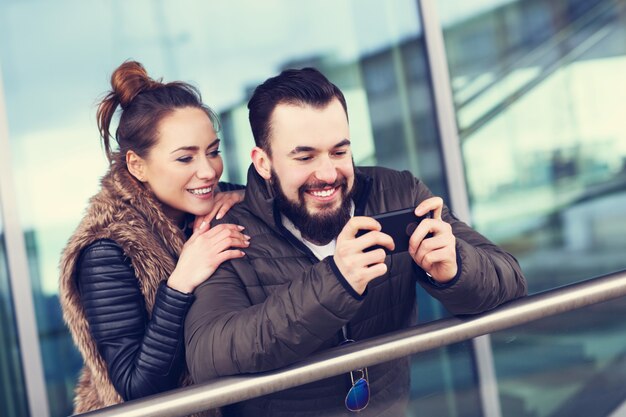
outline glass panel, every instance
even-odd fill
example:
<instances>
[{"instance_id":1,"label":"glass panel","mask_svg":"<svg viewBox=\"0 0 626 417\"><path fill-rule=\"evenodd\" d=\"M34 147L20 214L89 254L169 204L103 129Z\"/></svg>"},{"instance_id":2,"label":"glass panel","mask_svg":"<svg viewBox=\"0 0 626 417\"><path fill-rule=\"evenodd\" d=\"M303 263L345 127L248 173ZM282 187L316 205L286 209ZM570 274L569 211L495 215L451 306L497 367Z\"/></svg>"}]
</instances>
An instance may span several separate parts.
<instances>
[{"instance_id":1,"label":"glass panel","mask_svg":"<svg viewBox=\"0 0 626 417\"><path fill-rule=\"evenodd\" d=\"M626 355L623 350L626 325L623 320L613 320L614 316L623 317L626 311L623 301L616 300L591 306L564 314L538 320L525 326L490 334L492 339L499 341L494 351L503 417L614 417L623 416L626 393ZM468 346L466 342L412 356L412 363L420 363L423 374L412 373L413 380L410 407L407 416L441 416L472 417L483 416L478 403L478 387L472 373L473 364L467 361ZM458 373L453 382L446 382L444 365ZM453 390L445 390L452 385Z\"/></svg>"},{"instance_id":2,"label":"glass panel","mask_svg":"<svg viewBox=\"0 0 626 417\"><path fill-rule=\"evenodd\" d=\"M626 25L623 0L490 0L478 2L438 0L442 21L464 158L473 222L476 228L515 254L527 275L531 293L626 268L626 125L623 120L623 101L626 91L623 75L626 70ZM615 364L626 352L624 344L625 328L619 322L626 305L625 300L614 303L616 314L608 316L602 306L556 317L559 331L548 332L531 325L514 335L504 332L493 337L498 376L514 381L501 386L503 416L607 415L600 406L593 412L575 413L576 405L597 403L595 387L600 379L607 380L621 375ZM554 383L547 377L529 373L524 364L508 355L513 340L516 358L525 357L530 351L539 352L536 366L574 366L580 371L565 384ZM610 403L625 401L625 394L610 390L601 397ZM597 318L605 320L601 326L589 324Z\"/></svg>"},{"instance_id":3,"label":"glass panel","mask_svg":"<svg viewBox=\"0 0 626 417\"><path fill-rule=\"evenodd\" d=\"M222 116L226 180L244 182L253 142L247 120L246 103L253 87L285 67L317 66L344 90L348 101L356 164L373 164L409 170L426 181L434 193L447 197L417 6L414 0L375 1L371 0L296 2L285 0L253 1L239 0L218 4L198 0L164 1L93 0L88 2L67 0L53 2L0 0L0 59L5 81L14 175L21 220L27 244L49 399L53 416L67 415L71 410L71 393L81 361L62 322L57 297L59 253L83 214L88 198L98 190L98 178L106 171L106 160L98 142L94 104L107 88L111 71L129 57L143 63L151 74L166 80L183 79L199 86L206 101ZM420 311L425 319L442 315L437 303L420 291Z\"/></svg>"},{"instance_id":4,"label":"glass panel","mask_svg":"<svg viewBox=\"0 0 626 417\"><path fill-rule=\"evenodd\" d=\"M625 415L615 411L626 404L626 353L624 346L626 324L622 318L626 312L626 303L621 299L595 305L528 324L518 328L492 334L499 389L503 416L524 417L570 417L574 416L595 417L616 417Z\"/></svg>"},{"instance_id":5,"label":"glass panel","mask_svg":"<svg viewBox=\"0 0 626 417\"><path fill-rule=\"evenodd\" d=\"M472 341L450 345L439 349L414 355L411 359L412 366L410 399L406 417L438 416L463 417L477 417L483 415L481 406L474 362Z\"/></svg>"},{"instance_id":6,"label":"glass panel","mask_svg":"<svg viewBox=\"0 0 626 417\"><path fill-rule=\"evenodd\" d=\"M22 370L18 339L9 278L4 237L4 229L1 211L0 213L0 415L7 417L19 417L28 415L28 407Z\"/></svg>"}]
</instances>

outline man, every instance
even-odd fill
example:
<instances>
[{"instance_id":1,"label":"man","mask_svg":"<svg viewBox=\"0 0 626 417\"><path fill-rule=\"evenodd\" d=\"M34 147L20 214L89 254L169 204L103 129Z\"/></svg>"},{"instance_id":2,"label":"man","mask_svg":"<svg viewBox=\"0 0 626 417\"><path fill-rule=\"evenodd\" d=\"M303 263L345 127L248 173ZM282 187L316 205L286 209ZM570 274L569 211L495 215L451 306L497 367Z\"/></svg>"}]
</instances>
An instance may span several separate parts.
<instances>
[{"instance_id":1,"label":"man","mask_svg":"<svg viewBox=\"0 0 626 417\"><path fill-rule=\"evenodd\" d=\"M223 221L242 225L251 239L245 256L223 264L213 276L195 291L196 299L187 317L185 329L187 364L196 383L220 376L267 371L297 362L313 353L340 345L345 339L361 340L406 327L415 322L415 282L420 284L453 314L479 313L526 293L526 282L515 259L450 214L440 198L432 196L427 187L409 173L380 168L356 168L353 164L346 102L340 90L315 69L287 70L257 87L247 107L255 142L244 202L230 210ZM225 416L310 416L351 415L347 408L358 409L366 405L343 403L353 382L348 374L225 407ZM371 399L360 415L373 416L402 416L408 398L409 380L408 358L374 366L357 374L368 378ZM387 256L384 249L366 250L377 244L393 250L394 240L383 232L372 214L414 206L418 216L431 212L433 218L422 221L411 236L408 252ZM369 231L357 238L358 230Z\"/></svg>"}]
</instances>

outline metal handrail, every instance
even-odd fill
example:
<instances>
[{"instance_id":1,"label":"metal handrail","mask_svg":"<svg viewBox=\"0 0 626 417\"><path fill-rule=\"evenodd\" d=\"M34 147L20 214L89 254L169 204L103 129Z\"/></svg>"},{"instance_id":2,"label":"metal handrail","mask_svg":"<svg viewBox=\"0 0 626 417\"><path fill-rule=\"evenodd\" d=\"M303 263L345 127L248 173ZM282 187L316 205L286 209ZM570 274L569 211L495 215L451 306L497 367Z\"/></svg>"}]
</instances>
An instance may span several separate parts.
<instances>
[{"instance_id":1,"label":"metal handrail","mask_svg":"<svg viewBox=\"0 0 626 417\"><path fill-rule=\"evenodd\" d=\"M81 417L162 417L183 416L272 393L344 373L357 368L376 364L455 343L590 305L626 296L626 270L539 293L507 303L491 311L479 315L447 318L323 352L313 355L306 360L279 370L251 375L220 378L210 382L178 389L82 414Z\"/></svg>"}]
</instances>

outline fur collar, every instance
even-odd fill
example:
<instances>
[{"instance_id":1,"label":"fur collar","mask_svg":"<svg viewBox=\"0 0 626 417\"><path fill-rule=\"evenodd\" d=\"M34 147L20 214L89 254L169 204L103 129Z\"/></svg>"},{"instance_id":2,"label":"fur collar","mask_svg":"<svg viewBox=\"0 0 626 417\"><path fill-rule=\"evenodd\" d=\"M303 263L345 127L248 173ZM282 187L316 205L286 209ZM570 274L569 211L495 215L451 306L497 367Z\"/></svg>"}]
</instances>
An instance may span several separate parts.
<instances>
[{"instance_id":1,"label":"fur collar","mask_svg":"<svg viewBox=\"0 0 626 417\"><path fill-rule=\"evenodd\" d=\"M111 383L106 365L98 352L95 342L91 336L76 284L76 267L81 251L92 242L105 238L111 239L121 246L132 262L140 289L145 298L145 306L150 316L154 304L156 292L160 282L168 278L175 266L184 242L184 234L164 215L161 205L149 191L129 173L125 167L114 164L102 179L100 192L91 198L86 214L70 239L62 255L60 265L60 286L59 295L64 319L83 358L84 364L76 390L74 413L85 412L123 402Z\"/></svg>"}]
</instances>

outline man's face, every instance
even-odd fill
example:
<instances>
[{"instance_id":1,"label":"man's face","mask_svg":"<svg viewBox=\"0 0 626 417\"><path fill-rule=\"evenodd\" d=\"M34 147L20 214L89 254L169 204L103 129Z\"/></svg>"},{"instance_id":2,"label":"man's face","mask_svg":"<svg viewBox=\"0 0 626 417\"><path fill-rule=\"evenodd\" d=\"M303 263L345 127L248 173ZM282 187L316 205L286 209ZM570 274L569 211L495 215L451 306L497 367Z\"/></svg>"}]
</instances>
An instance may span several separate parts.
<instances>
[{"instance_id":1,"label":"man's face","mask_svg":"<svg viewBox=\"0 0 626 417\"><path fill-rule=\"evenodd\" d=\"M350 217L351 196L354 186L355 177L349 138L349 128L345 111L338 100L334 100L323 108L286 104L279 104L272 113L270 137L271 157L269 156L270 180L276 192L279 207L294 223L300 230L304 237L317 243L326 243L336 236Z\"/></svg>"}]
</instances>

